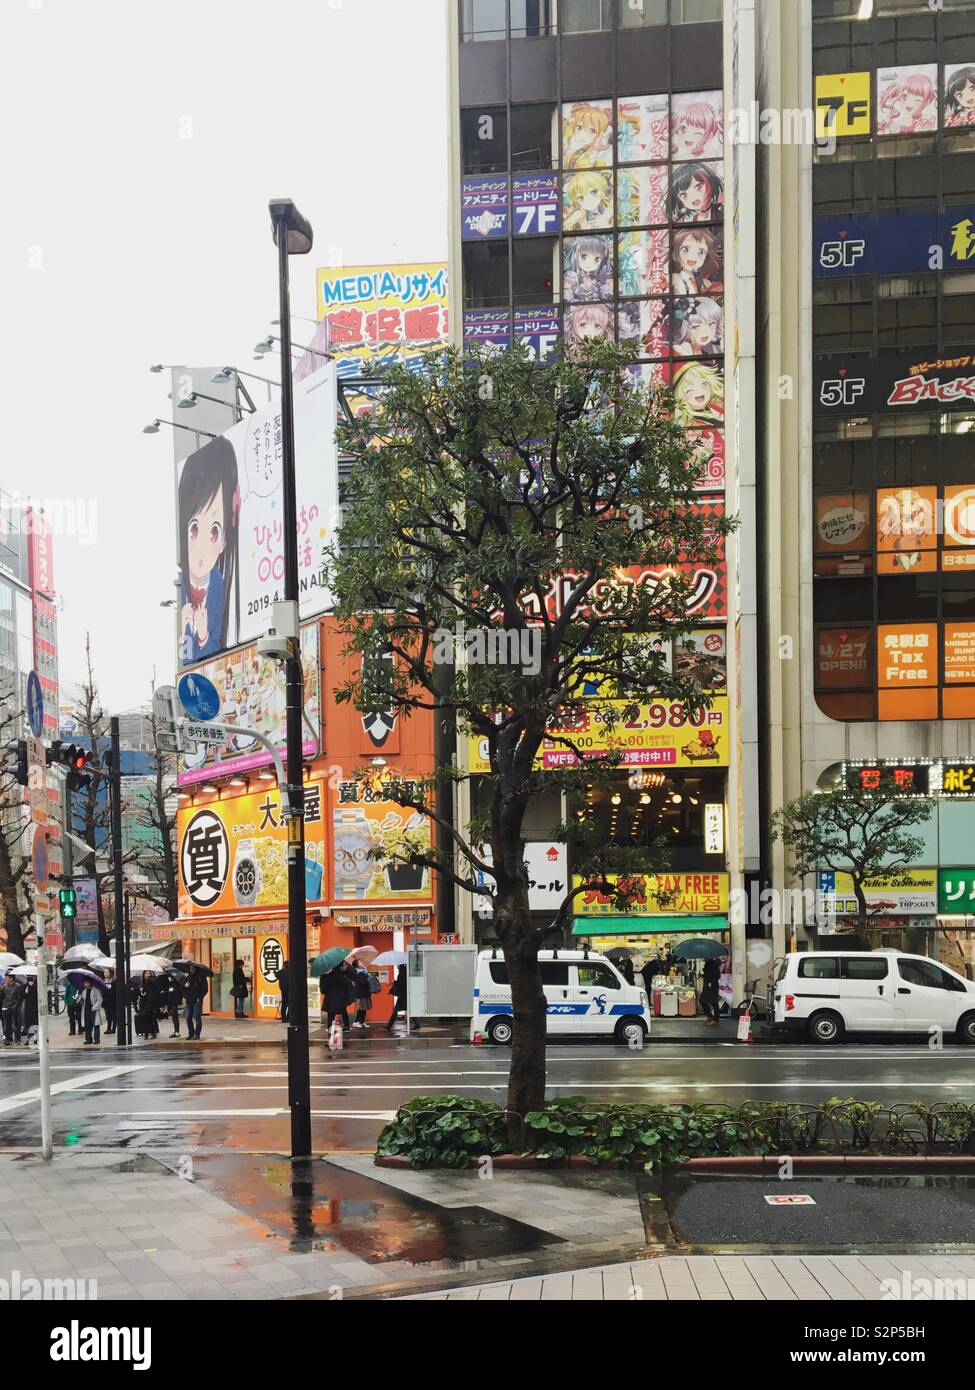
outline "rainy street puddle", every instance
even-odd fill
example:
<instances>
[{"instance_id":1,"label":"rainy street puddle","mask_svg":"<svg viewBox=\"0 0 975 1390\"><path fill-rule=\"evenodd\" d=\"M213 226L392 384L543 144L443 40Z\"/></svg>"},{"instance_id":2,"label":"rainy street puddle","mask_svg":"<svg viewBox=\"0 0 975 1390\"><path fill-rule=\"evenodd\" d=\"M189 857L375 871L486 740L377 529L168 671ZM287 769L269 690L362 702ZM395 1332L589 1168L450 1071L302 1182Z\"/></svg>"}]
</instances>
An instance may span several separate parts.
<instances>
[{"instance_id":1,"label":"rainy street puddle","mask_svg":"<svg viewBox=\"0 0 975 1390\"><path fill-rule=\"evenodd\" d=\"M287 1241L294 1251L345 1251L373 1263L401 1261L420 1265L490 1260L525 1254L562 1243L559 1237L479 1206L444 1207L321 1160L293 1164L285 1159L257 1160L240 1156L197 1159L195 1180Z\"/></svg>"}]
</instances>

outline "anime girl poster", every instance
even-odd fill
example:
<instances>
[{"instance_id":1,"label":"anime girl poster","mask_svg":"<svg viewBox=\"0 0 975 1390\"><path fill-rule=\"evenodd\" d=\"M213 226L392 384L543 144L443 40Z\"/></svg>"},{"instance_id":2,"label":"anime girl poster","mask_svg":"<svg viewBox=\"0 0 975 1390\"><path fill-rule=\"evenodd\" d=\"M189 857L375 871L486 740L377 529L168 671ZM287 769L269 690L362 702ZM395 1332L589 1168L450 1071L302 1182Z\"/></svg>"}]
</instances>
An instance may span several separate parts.
<instances>
[{"instance_id":1,"label":"anime girl poster","mask_svg":"<svg viewBox=\"0 0 975 1390\"><path fill-rule=\"evenodd\" d=\"M653 165L619 170L617 174L617 224L623 227L665 223L669 220L667 208L669 190L667 165Z\"/></svg>"},{"instance_id":2,"label":"anime girl poster","mask_svg":"<svg viewBox=\"0 0 975 1390\"><path fill-rule=\"evenodd\" d=\"M609 235L593 235L568 238L563 242L563 297L568 302L592 302L611 298L613 294L614 262L613 237Z\"/></svg>"},{"instance_id":3,"label":"anime girl poster","mask_svg":"<svg viewBox=\"0 0 975 1390\"><path fill-rule=\"evenodd\" d=\"M568 231L582 231L613 227L614 176L612 170L583 170L563 176L563 230Z\"/></svg>"},{"instance_id":4,"label":"anime girl poster","mask_svg":"<svg viewBox=\"0 0 975 1390\"><path fill-rule=\"evenodd\" d=\"M611 166L612 160L613 136L613 108L611 99L589 102L580 101L562 104L562 165L567 170L588 169Z\"/></svg>"},{"instance_id":5,"label":"anime girl poster","mask_svg":"<svg viewBox=\"0 0 975 1390\"><path fill-rule=\"evenodd\" d=\"M703 160L722 157L724 152L723 111L722 92L714 91L673 94L672 100L671 121L671 152L673 160Z\"/></svg>"},{"instance_id":6,"label":"anime girl poster","mask_svg":"<svg viewBox=\"0 0 975 1390\"><path fill-rule=\"evenodd\" d=\"M711 161L706 163L695 162L673 165L671 173L671 221L680 224L717 221L723 219L724 187L721 162Z\"/></svg>"},{"instance_id":7,"label":"anime girl poster","mask_svg":"<svg viewBox=\"0 0 975 1390\"><path fill-rule=\"evenodd\" d=\"M724 375L722 363L714 361L694 361L674 364L670 382L674 395L674 418L681 424L695 428L724 425Z\"/></svg>"},{"instance_id":8,"label":"anime girl poster","mask_svg":"<svg viewBox=\"0 0 975 1390\"><path fill-rule=\"evenodd\" d=\"M621 303L618 310L618 335L620 343L629 347L637 356L644 357L663 358L669 354L669 322L668 301L664 299L648 299Z\"/></svg>"},{"instance_id":9,"label":"anime girl poster","mask_svg":"<svg viewBox=\"0 0 975 1390\"><path fill-rule=\"evenodd\" d=\"M671 247L671 290L676 295L718 294L722 292L724 260L723 239L720 229L703 226L688 226L673 233Z\"/></svg>"},{"instance_id":10,"label":"anime girl poster","mask_svg":"<svg viewBox=\"0 0 975 1390\"><path fill-rule=\"evenodd\" d=\"M946 64L944 71L944 91L943 95L944 123L945 128L957 128L975 125L975 62L966 64Z\"/></svg>"},{"instance_id":11,"label":"anime girl poster","mask_svg":"<svg viewBox=\"0 0 975 1390\"><path fill-rule=\"evenodd\" d=\"M622 233L618 237L619 249L619 296L630 297L667 293L668 287L668 260L669 256L668 233L665 228L654 231L642 231Z\"/></svg>"},{"instance_id":12,"label":"anime girl poster","mask_svg":"<svg viewBox=\"0 0 975 1390\"><path fill-rule=\"evenodd\" d=\"M614 336L613 310L611 304L587 304L574 305L567 309L565 314L564 335L569 347L570 356L573 347L594 339L612 340Z\"/></svg>"},{"instance_id":13,"label":"anime girl poster","mask_svg":"<svg viewBox=\"0 0 975 1390\"><path fill-rule=\"evenodd\" d=\"M938 71L936 63L914 65L879 69L877 75L877 117L876 134L881 135L933 132L938 129Z\"/></svg>"},{"instance_id":14,"label":"anime girl poster","mask_svg":"<svg viewBox=\"0 0 975 1390\"><path fill-rule=\"evenodd\" d=\"M690 297L674 299L671 315L672 354L679 357L705 357L723 353L724 341L724 326L723 301L708 297Z\"/></svg>"},{"instance_id":15,"label":"anime girl poster","mask_svg":"<svg viewBox=\"0 0 975 1390\"><path fill-rule=\"evenodd\" d=\"M667 159L669 150L669 108L667 94L622 98L617 101L617 159L620 164L642 163Z\"/></svg>"},{"instance_id":16,"label":"anime girl poster","mask_svg":"<svg viewBox=\"0 0 975 1390\"><path fill-rule=\"evenodd\" d=\"M182 664L194 663L237 642L240 620L238 553L241 498L236 451L228 438L218 436L184 461L178 484L178 537L180 572L180 640Z\"/></svg>"}]
</instances>

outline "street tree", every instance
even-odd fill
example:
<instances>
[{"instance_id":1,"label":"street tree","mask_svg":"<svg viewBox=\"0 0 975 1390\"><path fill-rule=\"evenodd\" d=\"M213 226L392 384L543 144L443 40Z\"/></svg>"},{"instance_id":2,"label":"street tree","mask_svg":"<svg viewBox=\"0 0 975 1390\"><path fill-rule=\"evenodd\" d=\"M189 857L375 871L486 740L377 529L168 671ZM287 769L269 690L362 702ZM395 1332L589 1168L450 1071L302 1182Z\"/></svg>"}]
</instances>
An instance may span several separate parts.
<instances>
[{"instance_id":1,"label":"street tree","mask_svg":"<svg viewBox=\"0 0 975 1390\"><path fill-rule=\"evenodd\" d=\"M860 935L870 927L871 914L864 887L880 875L897 877L918 861L926 842L911 830L926 823L932 814L933 802L925 796L905 795L890 772L881 772L874 786L844 785L803 794L772 814L771 838L781 840L789 858L791 870L799 877L825 870L849 874L856 902L855 931Z\"/></svg>"},{"instance_id":2,"label":"street tree","mask_svg":"<svg viewBox=\"0 0 975 1390\"><path fill-rule=\"evenodd\" d=\"M29 816L25 802L25 788L17 781L16 744L25 736L26 722L15 680L8 675L0 678L0 838L0 939L4 942L3 949L23 957L25 941L33 919L33 898L30 862Z\"/></svg>"},{"instance_id":3,"label":"street tree","mask_svg":"<svg viewBox=\"0 0 975 1390\"><path fill-rule=\"evenodd\" d=\"M720 755L705 693L692 677L671 672L664 653L670 638L689 631L700 596L694 582L717 569L730 525L719 508L703 506L696 486L705 467L698 443L678 422L669 392L636 384L621 349L599 342L576 355L540 365L522 348L495 357L445 352L422 375L396 367L383 372L376 407L339 428L339 446L351 459L339 546L331 555L330 580L349 651L363 658L361 672L336 692L362 711L387 710L404 718L421 709L480 742L489 768L467 823L448 813L441 790L467 776L453 764L418 782L388 779L385 795L432 818L434 837L416 829L375 852L426 867L467 893L478 894L478 873L486 878L511 984L514 1028L507 1107L519 1117L544 1103L546 1008L537 955L543 936L568 922L583 884L568 892L554 920L536 928L529 913L524 822L533 803L557 788L571 809L561 830L585 884L599 886L623 910L638 894L637 876L667 865L658 845L615 847L601 836L585 806L584 788L611 781L622 765L626 726L636 723L636 702L654 698L668 721L687 720L687 746L715 761ZM603 728L610 751L594 755L586 731ZM541 768L543 741L550 754Z\"/></svg>"},{"instance_id":4,"label":"street tree","mask_svg":"<svg viewBox=\"0 0 975 1390\"><path fill-rule=\"evenodd\" d=\"M159 725L155 715L150 715L153 736L152 767L135 810L135 825L148 832L147 843L136 851L135 864L146 881L138 890L136 894L151 904L165 910L170 920L178 918L178 880L176 850L177 798L177 772L175 756L160 752L156 736L159 731Z\"/></svg>"}]
</instances>

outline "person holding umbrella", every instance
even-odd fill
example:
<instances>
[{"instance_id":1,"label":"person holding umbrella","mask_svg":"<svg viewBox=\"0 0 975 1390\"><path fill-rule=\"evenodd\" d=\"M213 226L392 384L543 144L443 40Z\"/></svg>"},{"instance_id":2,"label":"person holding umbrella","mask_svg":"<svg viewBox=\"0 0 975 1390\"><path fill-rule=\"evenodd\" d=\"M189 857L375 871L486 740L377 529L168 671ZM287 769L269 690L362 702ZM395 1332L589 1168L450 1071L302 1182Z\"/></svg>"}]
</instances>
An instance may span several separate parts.
<instances>
[{"instance_id":1,"label":"person holding umbrella","mask_svg":"<svg viewBox=\"0 0 975 1390\"><path fill-rule=\"evenodd\" d=\"M344 1031L348 1031L349 1027L347 1008L350 1001L348 973L340 963L322 975L320 989L326 1014L326 1029L330 1031L333 1021L338 1018Z\"/></svg>"},{"instance_id":2,"label":"person holding umbrella","mask_svg":"<svg viewBox=\"0 0 975 1390\"><path fill-rule=\"evenodd\" d=\"M180 1035L180 1007L183 998L183 994L180 977L177 972L170 972L163 979L163 986L165 990L165 1004L173 1029L172 1037L177 1039Z\"/></svg>"},{"instance_id":3,"label":"person holding umbrella","mask_svg":"<svg viewBox=\"0 0 975 1390\"><path fill-rule=\"evenodd\" d=\"M82 1018L85 1034L84 1045L100 1045L100 1029L104 1014L104 996L103 989L99 987L94 976L86 971L82 987Z\"/></svg>"},{"instance_id":4,"label":"person holding umbrella","mask_svg":"<svg viewBox=\"0 0 975 1390\"><path fill-rule=\"evenodd\" d=\"M408 983L407 978L406 965L400 964L397 968L396 977L391 986L389 992L393 999L393 1008L385 1030L391 1032L397 1016L401 1013L405 1015L406 1011Z\"/></svg>"},{"instance_id":5,"label":"person holding umbrella","mask_svg":"<svg viewBox=\"0 0 975 1390\"><path fill-rule=\"evenodd\" d=\"M147 1040L158 1036L158 1024L157 1017L159 1001L155 979L151 972L147 970L143 972L141 981L134 982L132 987L135 1016L135 1032Z\"/></svg>"},{"instance_id":6,"label":"person holding umbrella","mask_svg":"<svg viewBox=\"0 0 975 1390\"><path fill-rule=\"evenodd\" d=\"M354 981L355 991L354 1000L356 1008L355 1016L352 1027L365 1030L367 1028L366 1015L371 1006L372 990L370 973L362 963L357 961L354 967Z\"/></svg>"},{"instance_id":7,"label":"person holding umbrella","mask_svg":"<svg viewBox=\"0 0 975 1390\"><path fill-rule=\"evenodd\" d=\"M24 1046L29 1046L31 1042L31 1032L33 1028L35 1040L38 1018L37 977L33 975L27 977L24 981L24 992L21 1006L23 1042Z\"/></svg>"},{"instance_id":8,"label":"person holding umbrella","mask_svg":"<svg viewBox=\"0 0 975 1390\"><path fill-rule=\"evenodd\" d=\"M81 987L69 980L66 983L64 996L69 1025L69 1036L80 1035L82 1028L81 1014L83 1001Z\"/></svg>"}]
</instances>

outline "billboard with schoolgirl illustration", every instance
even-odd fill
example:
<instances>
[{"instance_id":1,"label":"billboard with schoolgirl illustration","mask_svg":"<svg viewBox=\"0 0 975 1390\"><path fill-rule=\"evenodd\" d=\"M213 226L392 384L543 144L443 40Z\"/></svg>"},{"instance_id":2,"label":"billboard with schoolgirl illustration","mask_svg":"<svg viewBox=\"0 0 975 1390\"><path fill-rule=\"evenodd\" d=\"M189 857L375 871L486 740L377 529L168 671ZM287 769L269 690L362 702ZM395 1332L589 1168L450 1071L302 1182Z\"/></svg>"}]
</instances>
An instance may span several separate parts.
<instances>
[{"instance_id":1,"label":"billboard with schoolgirl illustration","mask_svg":"<svg viewBox=\"0 0 975 1390\"><path fill-rule=\"evenodd\" d=\"M280 405L276 403L244 417L236 426L187 457L177 468L177 541L180 582L179 633L181 666L193 665L263 634L271 625L273 603L284 599L283 433ZM339 515L336 443L336 382L334 365L328 364L295 385L294 396L299 587L299 608L302 619L324 611L330 604L324 573L325 549L335 536Z\"/></svg>"}]
</instances>

